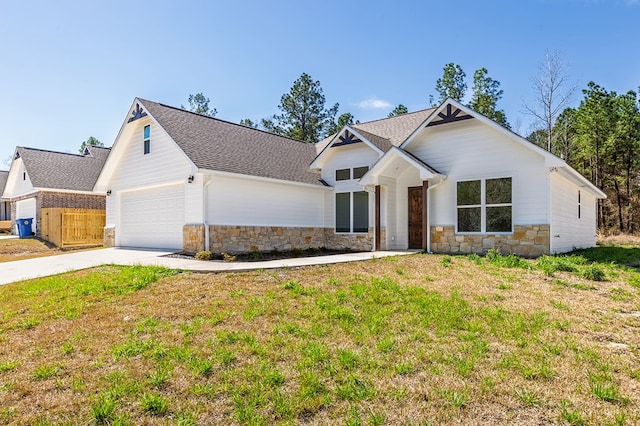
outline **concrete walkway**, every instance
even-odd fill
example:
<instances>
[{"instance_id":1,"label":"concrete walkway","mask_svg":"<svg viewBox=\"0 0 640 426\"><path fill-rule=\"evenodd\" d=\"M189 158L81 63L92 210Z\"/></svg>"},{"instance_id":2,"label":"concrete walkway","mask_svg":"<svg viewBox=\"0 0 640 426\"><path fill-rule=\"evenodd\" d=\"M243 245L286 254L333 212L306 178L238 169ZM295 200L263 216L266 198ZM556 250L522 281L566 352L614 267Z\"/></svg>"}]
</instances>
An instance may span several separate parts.
<instances>
[{"instance_id":1,"label":"concrete walkway","mask_svg":"<svg viewBox=\"0 0 640 426\"><path fill-rule=\"evenodd\" d=\"M171 268L199 272L237 272L250 270L305 266L359 261L391 256L413 254L409 252L396 252L388 251L351 253L334 255L252 262L201 261L189 259L162 257L173 252L168 250L133 249L129 248L105 248L107 249L92 250L4 263L0 263L0 285L18 281L93 267L105 264L130 265L158 265Z\"/></svg>"}]
</instances>

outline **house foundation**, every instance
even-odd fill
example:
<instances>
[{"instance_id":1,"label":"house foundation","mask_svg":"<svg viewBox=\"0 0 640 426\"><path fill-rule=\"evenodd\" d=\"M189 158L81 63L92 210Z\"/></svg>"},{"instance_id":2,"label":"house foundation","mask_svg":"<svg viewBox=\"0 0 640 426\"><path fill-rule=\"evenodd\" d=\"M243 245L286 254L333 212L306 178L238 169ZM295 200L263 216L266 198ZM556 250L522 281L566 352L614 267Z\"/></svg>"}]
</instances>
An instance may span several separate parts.
<instances>
[{"instance_id":1,"label":"house foundation","mask_svg":"<svg viewBox=\"0 0 640 426\"><path fill-rule=\"evenodd\" d=\"M484 254L492 249L496 249L503 254L513 254L524 257L533 258L550 253L550 227L547 223L538 225L515 225L513 234L455 234L455 226L437 226L431 227L431 251L435 253L466 254Z\"/></svg>"},{"instance_id":2,"label":"house foundation","mask_svg":"<svg viewBox=\"0 0 640 426\"><path fill-rule=\"evenodd\" d=\"M233 254L250 252L287 251L298 249L303 250L313 248L325 248L338 250L369 251L373 250L373 227L367 233L357 234L345 234L335 233L334 228L295 227L210 225L209 250L214 253L228 253ZM184 239L185 249L191 242Z\"/></svg>"}]
</instances>

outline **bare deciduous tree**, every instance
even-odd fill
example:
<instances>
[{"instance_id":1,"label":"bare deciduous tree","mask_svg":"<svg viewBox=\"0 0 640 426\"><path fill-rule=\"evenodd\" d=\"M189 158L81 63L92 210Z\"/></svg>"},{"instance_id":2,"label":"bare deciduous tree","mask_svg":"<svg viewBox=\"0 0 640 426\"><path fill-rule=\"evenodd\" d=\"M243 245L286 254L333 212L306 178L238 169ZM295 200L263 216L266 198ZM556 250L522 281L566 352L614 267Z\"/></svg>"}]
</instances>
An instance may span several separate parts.
<instances>
[{"instance_id":1,"label":"bare deciduous tree","mask_svg":"<svg viewBox=\"0 0 640 426\"><path fill-rule=\"evenodd\" d=\"M534 104L528 104L523 100L524 113L533 116L546 131L547 143L547 150L551 151L554 124L557 118L570 102L577 89L577 85L571 81L569 71L561 56L558 51L551 53L547 51L543 62L538 65L538 74L531 79L534 96Z\"/></svg>"}]
</instances>

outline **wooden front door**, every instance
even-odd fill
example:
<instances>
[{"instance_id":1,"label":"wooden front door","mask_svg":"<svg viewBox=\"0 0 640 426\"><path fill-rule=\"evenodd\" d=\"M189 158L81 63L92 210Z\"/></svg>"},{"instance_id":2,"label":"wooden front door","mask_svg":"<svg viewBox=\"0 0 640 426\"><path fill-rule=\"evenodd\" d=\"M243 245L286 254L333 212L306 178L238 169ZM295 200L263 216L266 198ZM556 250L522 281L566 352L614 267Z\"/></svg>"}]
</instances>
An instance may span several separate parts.
<instances>
[{"instance_id":1,"label":"wooden front door","mask_svg":"<svg viewBox=\"0 0 640 426\"><path fill-rule=\"evenodd\" d=\"M423 212L422 187L418 186L419 187L408 187L408 228L409 238L408 249L422 249Z\"/></svg>"}]
</instances>

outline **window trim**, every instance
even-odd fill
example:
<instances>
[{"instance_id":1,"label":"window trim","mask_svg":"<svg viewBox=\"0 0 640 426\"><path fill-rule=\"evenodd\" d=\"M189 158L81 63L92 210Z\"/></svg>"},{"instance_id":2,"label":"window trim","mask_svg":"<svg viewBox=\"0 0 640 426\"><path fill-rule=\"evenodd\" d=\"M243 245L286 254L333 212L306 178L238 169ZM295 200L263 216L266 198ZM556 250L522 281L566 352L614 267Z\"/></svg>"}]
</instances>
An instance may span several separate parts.
<instances>
[{"instance_id":1,"label":"window trim","mask_svg":"<svg viewBox=\"0 0 640 426\"><path fill-rule=\"evenodd\" d=\"M506 235L513 234L514 230L514 180L514 176L497 176L493 177L487 177L468 179L460 179L456 181L454 189L455 193L455 233L463 235ZM511 203L504 203L486 204L486 180L511 179ZM511 207L511 231L487 231L487 216L486 212L488 207ZM480 181L480 204L466 205L462 206L458 204L458 182L471 182L473 181ZM458 228L458 211L462 208L477 208L480 207L480 231L460 231Z\"/></svg>"},{"instance_id":2,"label":"window trim","mask_svg":"<svg viewBox=\"0 0 640 426\"><path fill-rule=\"evenodd\" d=\"M143 131L143 155L151 154L150 153L150 140L151 124L144 126ZM149 129L149 134L147 138L145 134L147 129Z\"/></svg>"},{"instance_id":3,"label":"window trim","mask_svg":"<svg viewBox=\"0 0 640 426\"><path fill-rule=\"evenodd\" d=\"M345 191L335 192L334 201L334 234L347 235L357 235L368 234L370 225L370 201L369 192L356 190L347 190ZM366 210L367 230L365 231L354 231L355 208L355 193L362 193L366 194L367 198ZM339 194L349 194L349 231L337 231L337 199Z\"/></svg>"},{"instance_id":4,"label":"window trim","mask_svg":"<svg viewBox=\"0 0 640 426\"><path fill-rule=\"evenodd\" d=\"M345 182L358 180L368 172L370 168L370 166L358 166L356 167L349 167L345 168L335 169L334 174L335 182ZM349 175L349 178L345 179L338 179L338 174L339 170L341 172L348 171ZM357 169L366 169L363 174L359 177L355 177L355 170Z\"/></svg>"}]
</instances>

